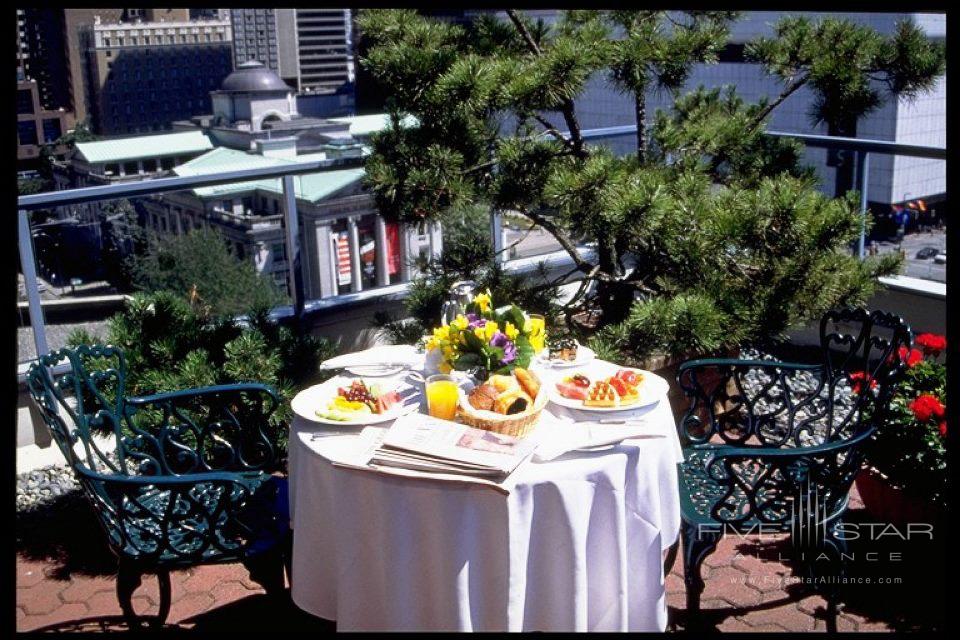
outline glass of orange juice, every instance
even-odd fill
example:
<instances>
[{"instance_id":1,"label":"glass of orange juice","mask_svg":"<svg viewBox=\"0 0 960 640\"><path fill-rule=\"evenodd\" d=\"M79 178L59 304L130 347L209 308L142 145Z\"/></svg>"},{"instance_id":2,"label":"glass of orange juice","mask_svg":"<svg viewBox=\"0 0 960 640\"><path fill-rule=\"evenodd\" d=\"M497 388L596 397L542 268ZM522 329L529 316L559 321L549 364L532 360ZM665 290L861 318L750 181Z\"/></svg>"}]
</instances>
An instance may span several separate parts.
<instances>
[{"instance_id":1,"label":"glass of orange juice","mask_svg":"<svg viewBox=\"0 0 960 640\"><path fill-rule=\"evenodd\" d=\"M429 415L436 418L453 421L455 417L459 398L459 388L457 382L452 376L444 374L429 376L425 384L428 409Z\"/></svg>"},{"instance_id":2,"label":"glass of orange juice","mask_svg":"<svg viewBox=\"0 0 960 640\"><path fill-rule=\"evenodd\" d=\"M535 353L539 353L544 349L546 340L545 317L538 314L529 314L529 321L530 333L529 337L530 343Z\"/></svg>"}]
</instances>

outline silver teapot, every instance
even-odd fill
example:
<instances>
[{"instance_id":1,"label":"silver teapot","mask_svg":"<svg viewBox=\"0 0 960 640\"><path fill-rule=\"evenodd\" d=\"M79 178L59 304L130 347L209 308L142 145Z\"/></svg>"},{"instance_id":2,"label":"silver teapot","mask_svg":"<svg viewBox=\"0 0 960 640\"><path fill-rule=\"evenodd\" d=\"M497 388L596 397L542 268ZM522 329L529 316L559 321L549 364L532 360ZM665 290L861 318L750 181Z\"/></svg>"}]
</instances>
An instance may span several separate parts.
<instances>
[{"instance_id":1,"label":"silver teapot","mask_svg":"<svg viewBox=\"0 0 960 640\"><path fill-rule=\"evenodd\" d=\"M451 287L451 292L449 297L443 304L441 312L441 321L442 325L447 326L460 314L465 314L466 307L473 299L476 283L471 280L463 280L454 283Z\"/></svg>"}]
</instances>

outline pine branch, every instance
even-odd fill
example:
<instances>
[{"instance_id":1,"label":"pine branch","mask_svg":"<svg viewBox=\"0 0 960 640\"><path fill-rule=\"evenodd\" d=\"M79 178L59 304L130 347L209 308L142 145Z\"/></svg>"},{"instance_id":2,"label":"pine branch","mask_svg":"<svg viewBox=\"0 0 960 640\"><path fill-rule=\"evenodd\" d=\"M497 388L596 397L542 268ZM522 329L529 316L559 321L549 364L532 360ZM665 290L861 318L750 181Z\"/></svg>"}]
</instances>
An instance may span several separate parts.
<instances>
[{"instance_id":1,"label":"pine branch","mask_svg":"<svg viewBox=\"0 0 960 640\"><path fill-rule=\"evenodd\" d=\"M567 98L563 102L560 109L567 125L574 153L581 159L586 158L586 153L579 123L576 117L572 99ZM542 51L528 30L514 10L508 8L506 12L531 51L538 56L542 56Z\"/></svg>"},{"instance_id":2,"label":"pine branch","mask_svg":"<svg viewBox=\"0 0 960 640\"><path fill-rule=\"evenodd\" d=\"M520 213L524 215L551 234L571 257L574 263L580 271L589 274L599 268L585 260L581 257L577 248L570 237L559 227L552 221L544 217L537 213L525 210L520 210Z\"/></svg>"},{"instance_id":3,"label":"pine branch","mask_svg":"<svg viewBox=\"0 0 960 640\"><path fill-rule=\"evenodd\" d=\"M750 130L757 128L770 113L787 99L791 95L807 83L810 76L805 76L792 82L780 95L777 99L763 108L751 122L748 126Z\"/></svg>"},{"instance_id":4,"label":"pine branch","mask_svg":"<svg viewBox=\"0 0 960 640\"><path fill-rule=\"evenodd\" d=\"M551 135L566 146L576 153L576 148L572 140L565 137L558 131L553 126L548 120L537 114L533 114L532 117L545 127L545 132Z\"/></svg>"}]
</instances>

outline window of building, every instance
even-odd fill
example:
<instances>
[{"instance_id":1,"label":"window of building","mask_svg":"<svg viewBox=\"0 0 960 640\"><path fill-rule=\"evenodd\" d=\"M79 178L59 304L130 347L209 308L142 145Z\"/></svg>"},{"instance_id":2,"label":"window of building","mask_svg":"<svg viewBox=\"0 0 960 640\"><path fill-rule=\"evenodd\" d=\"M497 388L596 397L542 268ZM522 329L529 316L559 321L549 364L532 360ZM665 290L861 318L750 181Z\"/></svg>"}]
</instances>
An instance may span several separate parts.
<instances>
[{"instance_id":1,"label":"window of building","mask_svg":"<svg viewBox=\"0 0 960 640\"><path fill-rule=\"evenodd\" d=\"M245 251L243 243L239 242L235 242L236 256L241 259L245 259Z\"/></svg>"},{"instance_id":2,"label":"window of building","mask_svg":"<svg viewBox=\"0 0 960 640\"><path fill-rule=\"evenodd\" d=\"M26 89L17 90L17 114L30 114L34 113L34 109L31 90Z\"/></svg>"},{"instance_id":3,"label":"window of building","mask_svg":"<svg viewBox=\"0 0 960 640\"><path fill-rule=\"evenodd\" d=\"M147 159L142 162L144 171L147 172L153 172L157 171L157 161L154 159Z\"/></svg>"},{"instance_id":4,"label":"window of building","mask_svg":"<svg viewBox=\"0 0 960 640\"><path fill-rule=\"evenodd\" d=\"M174 165L174 159L171 157L165 157L160 159L160 165L163 170L169 170L173 169Z\"/></svg>"},{"instance_id":5,"label":"window of building","mask_svg":"<svg viewBox=\"0 0 960 640\"><path fill-rule=\"evenodd\" d=\"M164 217L160 219L161 223L162 230L167 233L168 229L167 219Z\"/></svg>"},{"instance_id":6,"label":"window of building","mask_svg":"<svg viewBox=\"0 0 960 640\"><path fill-rule=\"evenodd\" d=\"M139 173L139 166L137 162L128 162L124 164L124 170L125 174L130 175L134 175Z\"/></svg>"},{"instance_id":7,"label":"window of building","mask_svg":"<svg viewBox=\"0 0 960 640\"><path fill-rule=\"evenodd\" d=\"M272 257L276 261L286 260L285 245L282 243L276 243L271 246Z\"/></svg>"},{"instance_id":8,"label":"window of building","mask_svg":"<svg viewBox=\"0 0 960 640\"><path fill-rule=\"evenodd\" d=\"M110 50L106 50L105 55L105 57L109 59L110 58L112 57L112 51ZM110 62L109 64L108 62L108 69L111 65Z\"/></svg>"},{"instance_id":9,"label":"window of building","mask_svg":"<svg viewBox=\"0 0 960 640\"><path fill-rule=\"evenodd\" d=\"M63 135L59 118L54 118L52 119L43 119L43 133L45 142L54 142Z\"/></svg>"},{"instance_id":10,"label":"window of building","mask_svg":"<svg viewBox=\"0 0 960 640\"><path fill-rule=\"evenodd\" d=\"M35 121L31 120L18 122L18 137L20 145L34 145L38 144L37 131Z\"/></svg>"},{"instance_id":11,"label":"window of building","mask_svg":"<svg viewBox=\"0 0 960 640\"><path fill-rule=\"evenodd\" d=\"M105 175L114 175L114 176L119 174L119 164L115 163L105 164Z\"/></svg>"}]
</instances>

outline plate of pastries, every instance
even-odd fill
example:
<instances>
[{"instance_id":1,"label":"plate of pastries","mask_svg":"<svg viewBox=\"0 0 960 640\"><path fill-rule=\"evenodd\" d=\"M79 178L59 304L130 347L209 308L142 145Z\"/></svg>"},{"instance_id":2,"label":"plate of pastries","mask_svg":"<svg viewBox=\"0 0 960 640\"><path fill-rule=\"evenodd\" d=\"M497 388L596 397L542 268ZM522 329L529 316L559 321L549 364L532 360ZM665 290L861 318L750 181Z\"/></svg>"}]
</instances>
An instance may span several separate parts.
<instances>
[{"instance_id":1,"label":"plate of pastries","mask_svg":"<svg viewBox=\"0 0 960 640\"><path fill-rule=\"evenodd\" d=\"M587 411L608 412L637 409L658 402L669 391L669 383L661 377L648 371L598 361L576 371L557 376L549 386L548 396L550 401L567 408Z\"/></svg>"},{"instance_id":2,"label":"plate of pastries","mask_svg":"<svg viewBox=\"0 0 960 640\"><path fill-rule=\"evenodd\" d=\"M556 337L548 340L547 347L538 356L538 362L542 365L557 368L569 368L582 366L594 359L595 355L589 347L580 344L576 339L569 337Z\"/></svg>"}]
</instances>

